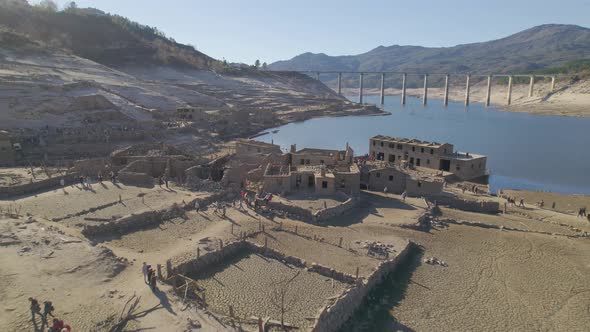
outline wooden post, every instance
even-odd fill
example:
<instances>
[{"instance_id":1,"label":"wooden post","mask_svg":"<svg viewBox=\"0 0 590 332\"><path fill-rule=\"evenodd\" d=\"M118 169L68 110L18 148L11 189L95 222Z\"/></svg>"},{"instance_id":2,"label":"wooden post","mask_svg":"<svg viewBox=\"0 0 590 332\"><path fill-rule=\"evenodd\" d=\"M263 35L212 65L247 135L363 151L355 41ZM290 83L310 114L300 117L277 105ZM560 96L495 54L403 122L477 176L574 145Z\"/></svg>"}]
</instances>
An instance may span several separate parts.
<instances>
[{"instance_id":1,"label":"wooden post","mask_svg":"<svg viewBox=\"0 0 590 332\"><path fill-rule=\"evenodd\" d=\"M337 246L342 247L343 238L341 236L339 240L339 245Z\"/></svg>"},{"instance_id":2,"label":"wooden post","mask_svg":"<svg viewBox=\"0 0 590 332\"><path fill-rule=\"evenodd\" d=\"M262 231L264 234L265 230L265 226L263 223L262 227Z\"/></svg>"},{"instance_id":3,"label":"wooden post","mask_svg":"<svg viewBox=\"0 0 590 332\"><path fill-rule=\"evenodd\" d=\"M229 305L229 313L230 317L234 318L234 310L232 305Z\"/></svg>"},{"instance_id":4,"label":"wooden post","mask_svg":"<svg viewBox=\"0 0 590 332\"><path fill-rule=\"evenodd\" d=\"M219 239L220 250L223 249L223 240L221 239Z\"/></svg>"},{"instance_id":5,"label":"wooden post","mask_svg":"<svg viewBox=\"0 0 590 332\"><path fill-rule=\"evenodd\" d=\"M260 317L258 317L258 331L261 332L265 332L264 330L262 318Z\"/></svg>"},{"instance_id":6,"label":"wooden post","mask_svg":"<svg viewBox=\"0 0 590 332\"><path fill-rule=\"evenodd\" d=\"M267 244L268 240L268 237L265 237L264 248L267 248L268 242Z\"/></svg>"},{"instance_id":7,"label":"wooden post","mask_svg":"<svg viewBox=\"0 0 590 332\"><path fill-rule=\"evenodd\" d=\"M200 247L197 247L197 258L200 258Z\"/></svg>"},{"instance_id":8,"label":"wooden post","mask_svg":"<svg viewBox=\"0 0 590 332\"><path fill-rule=\"evenodd\" d=\"M173 273L172 268L171 261L169 258L166 262L166 277L169 278L171 277Z\"/></svg>"},{"instance_id":9,"label":"wooden post","mask_svg":"<svg viewBox=\"0 0 590 332\"><path fill-rule=\"evenodd\" d=\"M356 270L356 277L358 280L359 276L359 267L357 267Z\"/></svg>"},{"instance_id":10,"label":"wooden post","mask_svg":"<svg viewBox=\"0 0 590 332\"><path fill-rule=\"evenodd\" d=\"M157 276L159 280L163 280L162 276L161 265L162 264L157 264Z\"/></svg>"},{"instance_id":11,"label":"wooden post","mask_svg":"<svg viewBox=\"0 0 590 332\"><path fill-rule=\"evenodd\" d=\"M233 236L234 232L234 225L232 222L231 227L231 233Z\"/></svg>"},{"instance_id":12,"label":"wooden post","mask_svg":"<svg viewBox=\"0 0 590 332\"><path fill-rule=\"evenodd\" d=\"M295 234L298 234L298 227L296 224L295 229Z\"/></svg>"}]
</instances>

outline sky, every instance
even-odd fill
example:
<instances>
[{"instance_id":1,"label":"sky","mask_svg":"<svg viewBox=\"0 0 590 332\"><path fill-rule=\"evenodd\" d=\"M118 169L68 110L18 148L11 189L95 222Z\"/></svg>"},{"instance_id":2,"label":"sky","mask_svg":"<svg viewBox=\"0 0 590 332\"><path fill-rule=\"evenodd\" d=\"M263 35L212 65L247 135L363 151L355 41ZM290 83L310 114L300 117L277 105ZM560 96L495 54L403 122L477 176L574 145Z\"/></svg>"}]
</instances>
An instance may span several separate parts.
<instances>
[{"instance_id":1,"label":"sky","mask_svg":"<svg viewBox=\"0 0 590 332\"><path fill-rule=\"evenodd\" d=\"M381 45L415 45L437 47L484 41L500 38L537 25L550 23L573 24L590 27L590 0L349 0L205 0L77 0L78 7L94 7L110 13L121 15L145 25L154 26L179 42L194 45L198 50L218 59L251 64L257 59L267 63L289 59L304 52L323 53L330 55L347 55L363 53ZM71 0L56 0L61 7Z\"/></svg>"}]
</instances>

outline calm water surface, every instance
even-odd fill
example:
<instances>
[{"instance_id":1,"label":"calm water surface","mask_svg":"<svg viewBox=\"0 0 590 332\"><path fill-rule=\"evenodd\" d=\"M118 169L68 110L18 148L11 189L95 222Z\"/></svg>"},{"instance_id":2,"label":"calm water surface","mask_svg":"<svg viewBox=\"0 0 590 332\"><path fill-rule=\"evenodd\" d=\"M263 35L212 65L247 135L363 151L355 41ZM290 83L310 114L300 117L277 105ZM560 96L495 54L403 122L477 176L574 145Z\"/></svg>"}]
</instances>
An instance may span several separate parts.
<instances>
[{"instance_id":1,"label":"calm water surface","mask_svg":"<svg viewBox=\"0 0 590 332\"><path fill-rule=\"evenodd\" d=\"M343 149L347 141L358 155L368 153L370 137L378 134L432 141L453 143L456 150L488 155L487 168L491 171L490 182L492 191L505 188L553 191L563 193L590 194L590 118L558 117L506 112L491 108L486 108L480 103L473 103L467 108L460 102L451 103L445 108L440 100L431 99L426 107L422 106L420 98L407 98L407 106L401 107L399 96L385 97L385 110L392 112L390 116L345 117L339 118L320 118L298 123L293 123L274 129L280 131L257 137L258 140L275 143L286 149L292 144L297 144L297 148L312 147ZM369 103L378 103L378 96L368 96L364 99Z\"/></svg>"}]
</instances>

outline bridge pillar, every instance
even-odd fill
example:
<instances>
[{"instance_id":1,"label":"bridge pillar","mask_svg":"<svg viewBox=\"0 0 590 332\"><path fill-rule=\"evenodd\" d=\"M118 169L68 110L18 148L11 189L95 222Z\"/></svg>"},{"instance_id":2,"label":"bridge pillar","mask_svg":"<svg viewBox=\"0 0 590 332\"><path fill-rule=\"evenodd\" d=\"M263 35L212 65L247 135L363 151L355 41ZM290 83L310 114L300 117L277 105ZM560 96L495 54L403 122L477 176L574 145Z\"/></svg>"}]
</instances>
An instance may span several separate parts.
<instances>
[{"instance_id":1,"label":"bridge pillar","mask_svg":"<svg viewBox=\"0 0 590 332\"><path fill-rule=\"evenodd\" d=\"M407 75L408 74L404 73L402 75L402 91L401 100L401 104L404 105L406 104L406 81Z\"/></svg>"},{"instance_id":2,"label":"bridge pillar","mask_svg":"<svg viewBox=\"0 0 590 332\"><path fill-rule=\"evenodd\" d=\"M423 105L427 105L428 83L428 74L425 74L424 77L424 82L423 99Z\"/></svg>"},{"instance_id":3,"label":"bridge pillar","mask_svg":"<svg viewBox=\"0 0 590 332\"><path fill-rule=\"evenodd\" d=\"M465 106L467 106L469 105L470 83L470 75L469 73L466 77L466 82L465 99Z\"/></svg>"},{"instance_id":4,"label":"bridge pillar","mask_svg":"<svg viewBox=\"0 0 590 332\"><path fill-rule=\"evenodd\" d=\"M338 94L341 95L341 85L342 73L338 73Z\"/></svg>"},{"instance_id":5,"label":"bridge pillar","mask_svg":"<svg viewBox=\"0 0 590 332\"><path fill-rule=\"evenodd\" d=\"M492 75L489 75L487 78L487 85L486 98L485 105L486 107L490 105L491 93L491 89Z\"/></svg>"},{"instance_id":6,"label":"bridge pillar","mask_svg":"<svg viewBox=\"0 0 590 332\"><path fill-rule=\"evenodd\" d=\"M385 93L384 95L385 78L385 73L381 73L381 90L380 101L381 105L384 105L384 99Z\"/></svg>"},{"instance_id":7,"label":"bridge pillar","mask_svg":"<svg viewBox=\"0 0 590 332\"><path fill-rule=\"evenodd\" d=\"M512 80L513 80L512 76L509 76L508 79L508 84L507 101L507 105L509 105L511 104L512 86Z\"/></svg>"},{"instance_id":8,"label":"bridge pillar","mask_svg":"<svg viewBox=\"0 0 590 332\"><path fill-rule=\"evenodd\" d=\"M534 84L535 77L533 75L529 77L531 78L530 79L529 90L528 97L532 97L533 96L533 92Z\"/></svg>"},{"instance_id":9,"label":"bridge pillar","mask_svg":"<svg viewBox=\"0 0 590 332\"><path fill-rule=\"evenodd\" d=\"M448 104L449 85L450 74L446 74L445 77L445 86L444 91L443 102L444 106L447 106Z\"/></svg>"},{"instance_id":10,"label":"bridge pillar","mask_svg":"<svg viewBox=\"0 0 590 332\"><path fill-rule=\"evenodd\" d=\"M555 76L552 76L551 79L551 91L552 93L555 89Z\"/></svg>"},{"instance_id":11,"label":"bridge pillar","mask_svg":"<svg viewBox=\"0 0 590 332\"><path fill-rule=\"evenodd\" d=\"M363 104L363 77L364 73L361 72L359 76L359 103Z\"/></svg>"}]
</instances>

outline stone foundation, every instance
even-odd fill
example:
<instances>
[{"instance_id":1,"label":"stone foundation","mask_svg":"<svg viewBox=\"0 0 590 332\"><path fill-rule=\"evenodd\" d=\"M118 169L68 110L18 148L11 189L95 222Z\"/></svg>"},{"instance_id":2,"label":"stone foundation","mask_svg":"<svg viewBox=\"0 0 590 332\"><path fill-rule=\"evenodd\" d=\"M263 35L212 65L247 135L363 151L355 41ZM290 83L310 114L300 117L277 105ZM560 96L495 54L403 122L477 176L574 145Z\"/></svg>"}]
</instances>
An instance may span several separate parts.
<instances>
[{"instance_id":1,"label":"stone foundation","mask_svg":"<svg viewBox=\"0 0 590 332\"><path fill-rule=\"evenodd\" d=\"M176 204L166 209L154 211L148 211L138 214L134 214L126 216L114 221L98 225L85 225L82 234L87 237L93 237L113 235L121 235L142 229L153 227L160 224L165 221L182 216L186 210L193 209L196 201L198 201L200 206L204 207L216 201L225 200L232 196L232 193L222 192L204 198L200 198L190 201L183 207Z\"/></svg>"},{"instance_id":2,"label":"stone foundation","mask_svg":"<svg viewBox=\"0 0 590 332\"><path fill-rule=\"evenodd\" d=\"M62 178L65 182L65 185L70 185L76 182L79 175L78 173L71 173L69 174L55 177L27 184L17 186L5 187L0 188L0 199L13 198L19 196L35 193L42 191L46 191L52 189L60 187L60 181Z\"/></svg>"}]
</instances>

